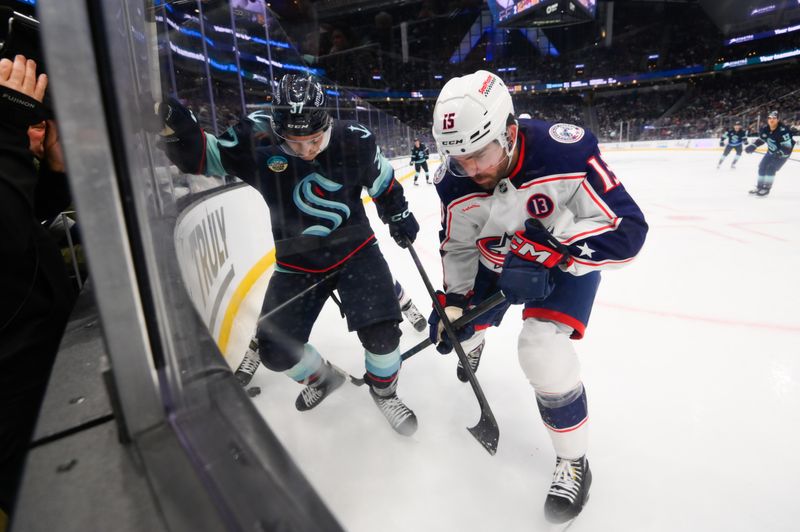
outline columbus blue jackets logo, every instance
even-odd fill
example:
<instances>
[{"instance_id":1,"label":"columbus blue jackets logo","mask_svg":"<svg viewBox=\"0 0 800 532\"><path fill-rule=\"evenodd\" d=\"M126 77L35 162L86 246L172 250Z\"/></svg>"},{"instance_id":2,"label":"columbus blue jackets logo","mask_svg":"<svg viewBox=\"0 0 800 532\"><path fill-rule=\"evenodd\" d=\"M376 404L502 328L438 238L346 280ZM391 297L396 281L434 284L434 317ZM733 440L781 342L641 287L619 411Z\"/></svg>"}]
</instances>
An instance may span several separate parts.
<instances>
[{"instance_id":1,"label":"columbus blue jackets logo","mask_svg":"<svg viewBox=\"0 0 800 532\"><path fill-rule=\"evenodd\" d=\"M576 143L584 137L585 133L584 129L576 125L563 123L556 123L548 130L552 138L559 142L569 144Z\"/></svg>"},{"instance_id":2,"label":"columbus blue jackets logo","mask_svg":"<svg viewBox=\"0 0 800 532\"><path fill-rule=\"evenodd\" d=\"M536 193L529 198L526 204L527 212L534 218L540 219L550 216L554 210L554 202L549 196L540 193Z\"/></svg>"},{"instance_id":3,"label":"columbus blue jackets logo","mask_svg":"<svg viewBox=\"0 0 800 532\"><path fill-rule=\"evenodd\" d=\"M506 234L499 236L491 236L482 238L477 240L476 245L481 254L488 262L492 264L493 269L498 269L502 268L509 244L510 236Z\"/></svg>"},{"instance_id":4,"label":"columbus blue jackets logo","mask_svg":"<svg viewBox=\"0 0 800 532\"><path fill-rule=\"evenodd\" d=\"M268 168L274 172L278 173L282 172L286 170L288 166L288 161L285 157L279 156L273 156L268 159L267 164Z\"/></svg>"}]
</instances>

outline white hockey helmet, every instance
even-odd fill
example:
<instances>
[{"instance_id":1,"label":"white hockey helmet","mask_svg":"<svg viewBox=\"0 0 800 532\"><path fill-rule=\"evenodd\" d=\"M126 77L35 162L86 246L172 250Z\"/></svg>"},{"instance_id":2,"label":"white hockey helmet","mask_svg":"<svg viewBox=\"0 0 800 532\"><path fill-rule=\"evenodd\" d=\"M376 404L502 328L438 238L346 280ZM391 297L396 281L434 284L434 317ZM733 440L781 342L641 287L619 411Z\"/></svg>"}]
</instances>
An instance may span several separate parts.
<instances>
[{"instance_id":1,"label":"white hockey helmet","mask_svg":"<svg viewBox=\"0 0 800 532\"><path fill-rule=\"evenodd\" d=\"M465 76L453 78L444 85L435 105L432 131L438 150L442 157L463 155L475 152L497 140L506 150L508 145L506 130L508 117L514 113L512 99L504 82L496 75L483 69Z\"/></svg>"}]
</instances>

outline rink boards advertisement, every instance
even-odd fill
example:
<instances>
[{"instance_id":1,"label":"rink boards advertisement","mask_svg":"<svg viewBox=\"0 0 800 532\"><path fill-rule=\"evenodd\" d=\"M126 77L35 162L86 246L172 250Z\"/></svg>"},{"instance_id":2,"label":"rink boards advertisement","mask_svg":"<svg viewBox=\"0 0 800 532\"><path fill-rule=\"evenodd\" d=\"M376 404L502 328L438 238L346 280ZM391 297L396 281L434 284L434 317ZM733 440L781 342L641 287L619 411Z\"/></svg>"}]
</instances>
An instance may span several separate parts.
<instances>
[{"instance_id":1,"label":"rink boards advertisement","mask_svg":"<svg viewBox=\"0 0 800 532\"><path fill-rule=\"evenodd\" d=\"M174 238L182 276L192 301L218 344L225 315L234 293L254 266L264 261L274 247L268 211L264 200L256 190L247 185L223 190L193 203L183 212L176 225Z\"/></svg>"},{"instance_id":2,"label":"rink boards advertisement","mask_svg":"<svg viewBox=\"0 0 800 532\"><path fill-rule=\"evenodd\" d=\"M600 148L605 151L622 150L650 150L671 149L676 150L680 149L703 150L718 150L722 148L719 145L719 137L713 138L691 139L662 140L627 142L605 142L599 143Z\"/></svg>"}]
</instances>

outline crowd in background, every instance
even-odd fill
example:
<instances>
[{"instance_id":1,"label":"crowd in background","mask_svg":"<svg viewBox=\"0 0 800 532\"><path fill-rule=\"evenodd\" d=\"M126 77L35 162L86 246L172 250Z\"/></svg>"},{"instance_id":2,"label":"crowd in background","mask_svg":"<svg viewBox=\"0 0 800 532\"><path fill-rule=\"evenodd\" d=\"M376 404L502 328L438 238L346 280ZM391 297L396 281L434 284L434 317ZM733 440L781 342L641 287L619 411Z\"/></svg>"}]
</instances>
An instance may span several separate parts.
<instances>
[{"instance_id":1,"label":"crowd in background","mask_svg":"<svg viewBox=\"0 0 800 532\"><path fill-rule=\"evenodd\" d=\"M271 37L291 42L300 56L290 57L290 50L281 51L289 61L303 61L324 71L326 79L342 93L342 99L331 104L343 108L343 118L354 118L371 126L389 156L405 154L414 138L429 135L434 100L429 98L354 103L347 98L347 87L405 91L440 88L449 78L481 68L497 71L510 85L597 78L666 70L698 65L708 68L715 64L800 46L800 32L724 47L724 37L707 16L686 16L686 9L700 9L698 5L665 10L657 17L647 18L640 9L617 10L612 48L603 47L601 35L585 38L584 46L563 42L569 51L556 56L540 52L517 30L505 32L502 47L485 34L458 62L450 56L481 15L481 1L428 0L399 9L359 18L319 23L312 32L300 32L302 39L276 26ZM712 76L666 80L655 84L594 90L539 93L515 92L517 114L524 112L543 120L576 123L590 128L605 141L713 137L737 120L754 132L768 109L780 109L784 123L798 123L800 108L793 93L800 79L794 68L781 66L748 71L732 71ZM212 72L217 126L222 131L242 116L242 105L233 80ZM212 128L211 106L205 85L180 90L203 126ZM265 103L266 86L245 80L246 103ZM402 61L399 19L405 21L410 48L407 61ZM489 41L494 42L494 56L487 62ZM195 71L186 77L204 84ZM258 32L258 20L246 31ZM178 59L178 69L188 67Z\"/></svg>"}]
</instances>

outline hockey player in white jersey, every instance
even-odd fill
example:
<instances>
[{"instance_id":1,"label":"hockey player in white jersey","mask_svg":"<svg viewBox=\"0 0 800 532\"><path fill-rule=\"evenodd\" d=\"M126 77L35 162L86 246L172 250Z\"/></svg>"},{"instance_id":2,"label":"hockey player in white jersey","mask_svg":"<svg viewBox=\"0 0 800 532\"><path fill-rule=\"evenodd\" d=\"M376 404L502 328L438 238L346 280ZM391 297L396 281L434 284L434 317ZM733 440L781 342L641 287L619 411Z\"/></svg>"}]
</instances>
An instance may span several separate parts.
<instances>
[{"instance_id":1,"label":"hockey player in white jersey","mask_svg":"<svg viewBox=\"0 0 800 532\"><path fill-rule=\"evenodd\" d=\"M539 410L557 454L555 473L545 503L545 516L552 522L566 522L579 514L588 495L592 476L586 459L588 428L587 399L573 342L584 335L602 270L620 267L632 261L642 246L648 229L642 212L601 157L594 134L575 125L515 118L512 100L504 82L491 72L479 71L466 76L453 78L443 87L434 109L433 132L443 163L434 180L442 203L442 229L440 235L445 291L439 296L451 321L457 319L468 308L502 288L508 302L458 333L471 367L477 369L487 326L498 325L510 304L522 304L524 324L518 340L518 361L534 389ZM441 353L452 349L435 312L429 320L431 338Z\"/></svg>"}]
</instances>

